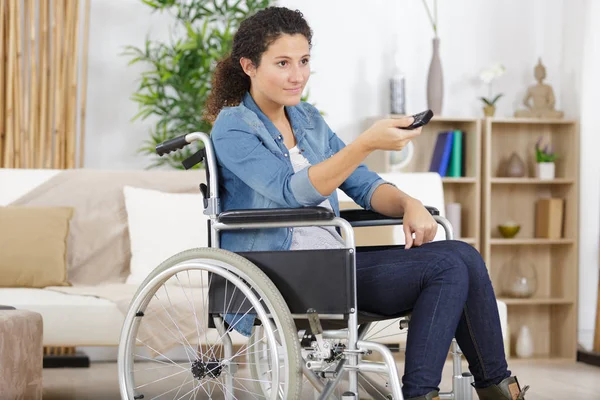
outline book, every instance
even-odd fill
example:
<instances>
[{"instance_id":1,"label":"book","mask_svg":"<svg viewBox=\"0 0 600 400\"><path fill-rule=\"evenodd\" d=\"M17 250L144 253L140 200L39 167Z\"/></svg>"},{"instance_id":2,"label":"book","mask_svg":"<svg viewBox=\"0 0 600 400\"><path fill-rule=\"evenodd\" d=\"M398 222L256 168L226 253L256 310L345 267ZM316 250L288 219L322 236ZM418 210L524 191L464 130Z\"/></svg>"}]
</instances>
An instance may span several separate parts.
<instances>
[{"instance_id":1,"label":"book","mask_svg":"<svg viewBox=\"0 0 600 400\"><path fill-rule=\"evenodd\" d=\"M462 152L461 169L461 177L466 177L467 175L467 168L466 164L467 154L468 154L466 150L467 142L467 135L463 132L461 144L462 144L462 149L461 154Z\"/></svg>"},{"instance_id":2,"label":"book","mask_svg":"<svg viewBox=\"0 0 600 400\"><path fill-rule=\"evenodd\" d=\"M445 177L449 166L454 134L454 131L446 131L438 133L431 160L429 171L432 172L437 172L440 176Z\"/></svg>"},{"instance_id":3,"label":"book","mask_svg":"<svg viewBox=\"0 0 600 400\"><path fill-rule=\"evenodd\" d=\"M455 130L453 133L452 149L451 152L450 163L447 176L452 177L462 177L462 157L463 153L462 152L463 148L462 144L463 138L463 132L459 130Z\"/></svg>"}]
</instances>

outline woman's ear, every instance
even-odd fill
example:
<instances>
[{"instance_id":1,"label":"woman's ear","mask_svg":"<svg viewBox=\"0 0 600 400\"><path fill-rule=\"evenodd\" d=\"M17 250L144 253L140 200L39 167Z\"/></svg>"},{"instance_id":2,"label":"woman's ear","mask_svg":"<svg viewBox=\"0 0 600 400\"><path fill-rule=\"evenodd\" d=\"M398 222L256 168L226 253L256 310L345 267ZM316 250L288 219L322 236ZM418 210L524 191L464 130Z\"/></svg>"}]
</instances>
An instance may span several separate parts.
<instances>
[{"instance_id":1,"label":"woman's ear","mask_svg":"<svg viewBox=\"0 0 600 400\"><path fill-rule=\"evenodd\" d=\"M240 64L244 72L250 77L254 77L256 73L256 68L251 60L247 58L242 57L241 59L240 57Z\"/></svg>"}]
</instances>

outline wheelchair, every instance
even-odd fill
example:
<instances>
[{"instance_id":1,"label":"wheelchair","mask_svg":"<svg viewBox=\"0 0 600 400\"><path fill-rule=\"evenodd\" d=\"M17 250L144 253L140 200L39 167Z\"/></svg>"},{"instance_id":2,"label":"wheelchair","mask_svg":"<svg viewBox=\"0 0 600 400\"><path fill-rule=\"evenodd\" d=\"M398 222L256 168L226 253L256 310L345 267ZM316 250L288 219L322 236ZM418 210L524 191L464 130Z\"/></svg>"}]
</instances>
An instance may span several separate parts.
<instances>
[{"instance_id":1,"label":"wheelchair","mask_svg":"<svg viewBox=\"0 0 600 400\"><path fill-rule=\"evenodd\" d=\"M390 347L376 340L390 329L408 330L410 315L383 316L362 312L356 308L355 254L363 249L355 247L353 227L403 224L401 218L391 218L363 209L342 210L340 217L323 207L308 207L297 209L236 210L221 212L219 207L217 163L211 141L206 133L194 132L166 141L156 147L157 154L162 155L199 141L197 152L182 163L186 169L204 161L207 180L200 185L207 222L209 247L186 250L169 258L153 270L139 287L131 302L122 327L118 352L118 371L121 397L125 399L181 398L240 399L294 399L310 397L321 399L403 399L398 369ZM230 230L309 226L332 226L342 233L346 247L339 249L278 251L232 252L219 248L219 232ZM440 394L441 399L471 400L473 376L461 368L462 353L454 339L449 350L453 360L452 391ZM447 239L452 239L452 227L434 207L427 208L445 232Z\"/></svg>"}]
</instances>

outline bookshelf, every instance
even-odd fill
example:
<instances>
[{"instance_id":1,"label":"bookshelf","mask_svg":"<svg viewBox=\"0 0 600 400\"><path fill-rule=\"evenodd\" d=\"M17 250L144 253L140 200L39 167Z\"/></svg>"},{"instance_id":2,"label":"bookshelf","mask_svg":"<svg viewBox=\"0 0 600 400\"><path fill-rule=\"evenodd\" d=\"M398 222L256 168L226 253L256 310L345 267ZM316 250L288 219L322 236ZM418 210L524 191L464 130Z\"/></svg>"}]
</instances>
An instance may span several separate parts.
<instances>
[{"instance_id":1,"label":"bookshelf","mask_svg":"<svg viewBox=\"0 0 600 400\"><path fill-rule=\"evenodd\" d=\"M487 264L497 297L508 305L508 321L512 344L510 354L515 356L515 345L519 329L523 324L528 326L534 339L534 357L545 359L564 359L575 360L577 351L578 230L579 175L578 166L579 136L577 121L571 120L520 119L508 118L485 118L483 122L482 183L482 254ZM528 262L534 269L537 276L537 291L531 298L517 298L507 297L502 290L501 280L511 259L523 264ZM536 237L535 230L536 220L535 205L537 200L546 197L560 198L564 200L562 237L549 239ZM542 180L535 177L534 147L539 137L543 137L546 143L552 143L559 156L556 162L556 179ZM526 176L521 178L504 177L503 165L514 151L526 164ZM509 220L516 221L521 225L520 232L512 239L502 238L496 226Z\"/></svg>"},{"instance_id":2,"label":"bookshelf","mask_svg":"<svg viewBox=\"0 0 600 400\"><path fill-rule=\"evenodd\" d=\"M415 151L412 161L402 172L428 172L438 132L452 130L463 130L465 143L465 175L460 177L442 177L445 202L459 202L462 206L462 230L460 239L471 244L480 251L488 267L497 297L507 304L510 335L508 354L514 357L518 332L522 325L528 325L534 340L534 359L575 360L577 355L577 309L579 225L578 215L579 193L579 129L577 121L568 119L478 118L449 118L436 116L424 127L421 135L414 139ZM501 279L509 261L515 257L532 265L537 275L537 291L531 298L511 298L502 293ZM564 202L562 236L557 238L538 238L535 234L535 205L537 200L545 197L562 198ZM559 157L556 161L556 177L550 181L535 178L534 146L539 137L553 144ZM501 169L514 151L526 164L527 176L519 178L502 176ZM383 152L374 152L364 162L376 172L389 172L388 155ZM512 239L504 239L499 233L497 225L512 219L521 225L521 231ZM368 119L367 123L372 124L376 119ZM374 235L370 231L365 240Z\"/></svg>"},{"instance_id":3,"label":"bookshelf","mask_svg":"<svg viewBox=\"0 0 600 400\"><path fill-rule=\"evenodd\" d=\"M422 172L429 171L432 153L439 132L454 130L459 130L463 132L465 166L463 176L459 177L442 177L445 204L456 202L461 203L461 232L456 238L472 245L481 252L480 232L481 226L480 216L481 192L481 162L482 124L479 118L458 118L434 116L428 124L422 128L422 133L412 141L415 148L414 154L410 164L401 172ZM378 172L389 172L389 166L386 162L389 158L389 152L379 151L370 154L365 160L365 164L372 170ZM367 127L371 125L377 119L367 119ZM392 118L402 116L387 115Z\"/></svg>"}]
</instances>

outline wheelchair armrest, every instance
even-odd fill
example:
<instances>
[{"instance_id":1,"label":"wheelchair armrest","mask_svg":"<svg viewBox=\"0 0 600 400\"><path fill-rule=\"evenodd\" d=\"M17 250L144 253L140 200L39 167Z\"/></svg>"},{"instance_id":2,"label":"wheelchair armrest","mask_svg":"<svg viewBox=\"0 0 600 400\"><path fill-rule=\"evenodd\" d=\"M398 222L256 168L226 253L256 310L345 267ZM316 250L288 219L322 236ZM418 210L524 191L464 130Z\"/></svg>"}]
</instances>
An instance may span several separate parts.
<instances>
[{"instance_id":1,"label":"wheelchair armrest","mask_svg":"<svg viewBox=\"0 0 600 400\"><path fill-rule=\"evenodd\" d=\"M233 210L222 212L218 217L218 221L222 223L229 224L258 223L279 222L283 221L287 222L308 221L325 221L334 219L335 215L330 209L318 206L313 207L291 208Z\"/></svg>"},{"instance_id":2,"label":"wheelchair armrest","mask_svg":"<svg viewBox=\"0 0 600 400\"><path fill-rule=\"evenodd\" d=\"M350 222L376 221L379 220L402 219L402 216L398 217L391 217L378 213L374 211L361 209L348 209L340 211L340 217ZM424 207L429 211L431 215L436 216L440 215L439 211L436 207L426 206Z\"/></svg>"},{"instance_id":3,"label":"wheelchair armrest","mask_svg":"<svg viewBox=\"0 0 600 400\"><path fill-rule=\"evenodd\" d=\"M403 216L395 217L389 217L371 210L357 209L340 210L340 217L346 220L354 227L378 226L389 225L401 225L403 222ZM439 211L437 208L429 206L425 206L432 216L439 216Z\"/></svg>"}]
</instances>

